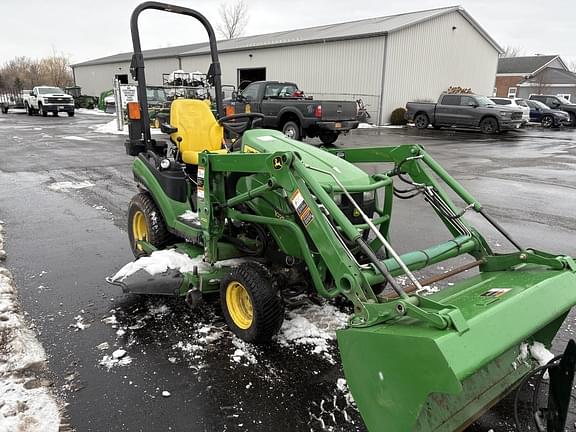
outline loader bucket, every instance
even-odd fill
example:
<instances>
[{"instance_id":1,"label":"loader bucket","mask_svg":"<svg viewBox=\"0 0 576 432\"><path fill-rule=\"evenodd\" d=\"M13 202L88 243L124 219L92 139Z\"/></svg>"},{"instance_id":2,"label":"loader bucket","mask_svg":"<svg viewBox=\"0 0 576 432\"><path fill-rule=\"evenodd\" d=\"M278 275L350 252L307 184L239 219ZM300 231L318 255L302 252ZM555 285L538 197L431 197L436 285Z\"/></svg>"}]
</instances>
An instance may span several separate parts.
<instances>
[{"instance_id":1,"label":"loader bucket","mask_svg":"<svg viewBox=\"0 0 576 432\"><path fill-rule=\"evenodd\" d=\"M569 270L541 270L533 269L485 272L428 297L438 302L459 307L467 322L469 329L462 333L450 328L441 330L419 320L405 317L368 327L352 327L338 331L338 341L344 370L349 387L369 431L447 431L462 430L513 389L535 365L532 360L519 358L521 343L537 341L549 346L571 307L576 303L576 274Z\"/></svg>"}]
</instances>

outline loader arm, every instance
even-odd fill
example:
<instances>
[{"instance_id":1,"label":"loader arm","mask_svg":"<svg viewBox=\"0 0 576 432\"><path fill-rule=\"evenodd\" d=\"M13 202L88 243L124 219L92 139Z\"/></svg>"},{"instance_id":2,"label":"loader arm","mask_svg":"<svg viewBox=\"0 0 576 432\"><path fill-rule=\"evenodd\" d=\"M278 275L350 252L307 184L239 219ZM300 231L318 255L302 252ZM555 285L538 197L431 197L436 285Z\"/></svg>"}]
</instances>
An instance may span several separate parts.
<instances>
[{"instance_id":1,"label":"loader arm","mask_svg":"<svg viewBox=\"0 0 576 432\"><path fill-rule=\"evenodd\" d=\"M530 360L516 361L522 341L539 341L548 346L576 299L576 266L570 257L521 248L498 224L494 225L519 251L506 254L494 254L478 231L464 219L465 211L477 211L492 223L480 203L449 175L419 145L380 148L336 150L331 153L352 163L389 163L393 167L386 172L374 175L367 190L375 184L389 194L396 192L394 182L400 176L426 199L454 237L446 242L421 250L379 259L373 253L383 245L393 251L387 240L391 206L384 198L388 218L381 219L382 210L363 224L353 223L334 200L335 194L357 192L358 188L333 174L308 162L296 150L256 154L202 155L200 164L204 169L205 200L198 200L205 239L205 255L216 261L218 236L227 219L246 221L274 227L282 226L294 234L291 241L297 244L317 292L324 297L345 296L354 304L354 313L347 328L338 331L338 342L348 383L368 428L375 431L404 430L433 431L460 430L508 393L535 366ZM424 297L418 293L409 295L393 278L404 273L419 284L412 271L468 253L478 261L480 273L436 294ZM241 204L250 204L269 193L281 194L294 210L294 219L245 213ZM223 191L226 174L236 172L253 173L261 177L260 185L227 199ZM376 296L373 287L386 281L396 292L396 297ZM440 182L464 202L463 209L458 208ZM362 235L367 226L377 238L369 243ZM359 250L370 259L359 262ZM334 182L323 181L334 175ZM319 174L326 176L319 182Z\"/></svg>"}]
</instances>

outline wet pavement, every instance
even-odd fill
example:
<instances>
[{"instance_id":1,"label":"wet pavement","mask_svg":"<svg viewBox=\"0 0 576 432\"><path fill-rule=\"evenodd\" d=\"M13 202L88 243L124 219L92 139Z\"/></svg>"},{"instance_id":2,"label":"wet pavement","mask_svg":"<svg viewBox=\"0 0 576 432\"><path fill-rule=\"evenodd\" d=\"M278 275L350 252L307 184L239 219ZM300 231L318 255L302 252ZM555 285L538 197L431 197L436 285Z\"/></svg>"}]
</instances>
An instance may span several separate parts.
<instances>
[{"instance_id":1,"label":"wet pavement","mask_svg":"<svg viewBox=\"0 0 576 432\"><path fill-rule=\"evenodd\" d=\"M78 431L307 431L312 430L365 431L345 389L337 383L343 376L334 344L319 354L313 353L313 347L279 341L266 348L245 345L226 330L216 300L209 300L202 310L192 312L177 299L125 296L103 280L132 259L125 227L127 202L136 191L130 168L132 158L125 155L122 136L97 133L90 127L110 121L113 117L79 114L74 117L43 118L12 113L0 116L0 220L5 221L7 267L13 271L24 307L48 353L56 390L67 404L69 418ZM469 189L520 243L538 249L576 255L576 174L576 130L546 130L531 128L489 138L475 132L393 129L363 130L337 141L339 146L364 146L421 143L443 166ZM393 212L392 237L402 251L417 248L446 239L446 230L435 222L423 201L402 202ZM513 430L510 400L497 405L467 430L471 432ZM573 315L566 321L553 347L558 353L573 334ZM486 236L496 249L508 249L506 242L491 229ZM117 360L111 354L119 348L127 352ZM288 308L299 312L304 306L297 304ZM368 171L382 168L368 165ZM469 218L485 227L476 217Z\"/></svg>"}]
</instances>

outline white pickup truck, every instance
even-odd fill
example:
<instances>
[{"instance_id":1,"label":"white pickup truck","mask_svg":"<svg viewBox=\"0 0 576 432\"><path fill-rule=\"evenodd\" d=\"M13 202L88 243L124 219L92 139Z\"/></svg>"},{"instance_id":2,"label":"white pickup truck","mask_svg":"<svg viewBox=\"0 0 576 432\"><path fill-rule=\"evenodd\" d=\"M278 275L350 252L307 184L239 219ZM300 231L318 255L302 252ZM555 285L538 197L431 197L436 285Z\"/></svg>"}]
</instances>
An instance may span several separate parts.
<instances>
[{"instance_id":1,"label":"white pickup truck","mask_svg":"<svg viewBox=\"0 0 576 432\"><path fill-rule=\"evenodd\" d=\"M50 112L57 116L59 112L66 112L70 118L74 115L74 100L71 96L67 94L61 89L57 87L45 86L36 86L28 94L24 93L24 105L29 116L37 113L45 117Z\"/></svg>"}]
</instances>

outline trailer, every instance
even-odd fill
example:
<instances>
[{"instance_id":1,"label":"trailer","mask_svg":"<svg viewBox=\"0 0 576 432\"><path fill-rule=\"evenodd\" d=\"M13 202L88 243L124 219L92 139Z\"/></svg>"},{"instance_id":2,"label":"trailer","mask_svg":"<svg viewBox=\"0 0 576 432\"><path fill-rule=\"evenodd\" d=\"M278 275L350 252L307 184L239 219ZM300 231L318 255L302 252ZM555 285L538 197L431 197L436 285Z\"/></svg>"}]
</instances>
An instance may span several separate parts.
<instances>
[{"instance_id":1,"label":"trailer","mask_svg":"<svg viewBox=\"0 0 576 432\"><path fill-rule=\"evenodd\" d=\"M0 109L3 114L7 114L10 109L23 109L25 108L23 95L30 90L14 89L4 89L0 91Z\"/></svg>"}]
</instances>

